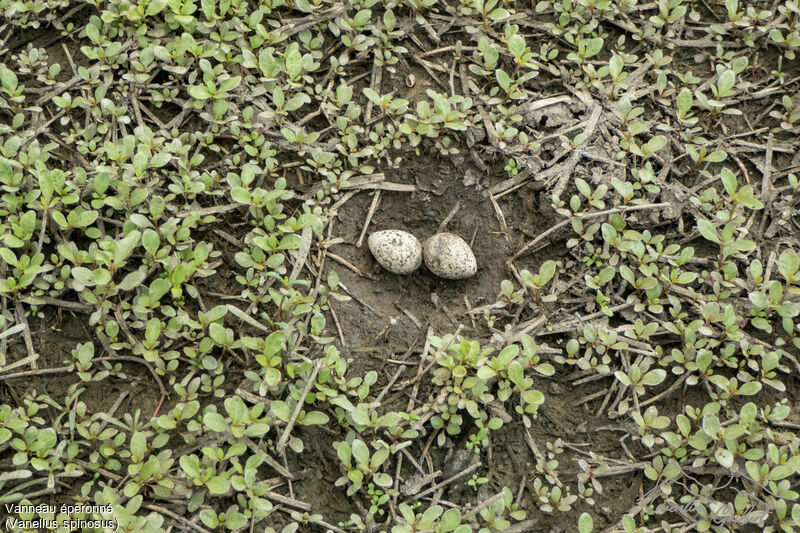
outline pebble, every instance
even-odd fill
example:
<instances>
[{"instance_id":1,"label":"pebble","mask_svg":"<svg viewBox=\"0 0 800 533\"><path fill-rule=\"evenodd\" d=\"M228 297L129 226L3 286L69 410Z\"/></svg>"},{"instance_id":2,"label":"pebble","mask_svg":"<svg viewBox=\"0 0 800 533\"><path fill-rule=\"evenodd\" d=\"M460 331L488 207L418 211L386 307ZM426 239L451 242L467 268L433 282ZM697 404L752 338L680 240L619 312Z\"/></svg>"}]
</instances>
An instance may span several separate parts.
<instances>
[{"instance_id":1,"label":"pebble","mask_svg":"<svg viewBox=\"0 0 800 533\"><path fill-rule=\"evenodd\" d=\"M423 258L428 269L436 276L447 279L465 279L477 274L477 263L474 255L468 244L460 236L450 233L438 233L427 239L423 246Z\"/></svg>"},{"instance_id":2,"label":"pebble","mask_svg":"<svg viewBox=\"0 0 800 533\"><path fill-rule=\"evenodd\" d=\"M422 261L422 248L419 241L412 234L399 230L383 230L371 234L368 239L368 247L378 263L384 268L392 273L404 275L414 272L420 265Z\"/></svg>"}]
</instances>

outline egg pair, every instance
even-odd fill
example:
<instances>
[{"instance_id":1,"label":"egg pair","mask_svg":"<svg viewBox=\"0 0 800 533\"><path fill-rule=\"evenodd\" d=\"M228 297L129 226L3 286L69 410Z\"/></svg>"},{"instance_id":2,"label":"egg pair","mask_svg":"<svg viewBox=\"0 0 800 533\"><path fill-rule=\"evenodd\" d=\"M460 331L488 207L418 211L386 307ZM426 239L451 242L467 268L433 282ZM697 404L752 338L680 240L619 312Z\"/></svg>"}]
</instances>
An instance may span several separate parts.
<instances>
[{"instance_id":1,"label":"egg pair","mask_svg":"<svg viewBox=\"0 0 800 533\"><path fill-rule=\"evenodd\" d=\"M427 239L423 245L410 233L399 230L383 230L371 234L368 239L368 245L372 254L381 266L392 273L404 275L414 272L421 264L424 259L427 268L436 276L446 279L466 279L476 274L477 268L475 256L467 243L460 237L451 233L438 233Z\"/></svg>"}]
</instances>

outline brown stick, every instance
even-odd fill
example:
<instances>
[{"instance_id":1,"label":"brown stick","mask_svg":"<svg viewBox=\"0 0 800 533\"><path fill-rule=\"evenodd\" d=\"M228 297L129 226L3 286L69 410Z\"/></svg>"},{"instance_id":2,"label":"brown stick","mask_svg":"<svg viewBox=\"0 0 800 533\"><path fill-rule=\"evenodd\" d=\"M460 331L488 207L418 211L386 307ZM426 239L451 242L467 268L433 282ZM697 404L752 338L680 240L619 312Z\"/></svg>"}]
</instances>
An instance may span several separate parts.
<instances>
[{"instance_id":1,"label":"brown stick","mask_svg":"<svg viewBox=\"0 0 800 533\"><path fill-rule=\"evenodd\" d=\"M179 515L163 507L153 504L143 504L143 507L167 516L200 533L211 533L210 531Z\"/></svg>"},{"instance_id":2,"label":"brown stick","mask_svg":"<svg viewBox=\"0 0 800 533\"><path fill-rule=\"evenodd\" d=\"M458 200L454 206L451 209L447 215L443 220L438 227L438 232L443 232L448 224L457 213L461 207L461 200Z\"/></svg>"},{"instance_id":3,"label":"brown stick","mask_svg":"<svg viewBox=\"0 0 800 533\"><path fill-rule=\"evenodd\" d=\"M315 382L317 376L324 362L324 359L317 359L313 367L312 372L296 405L291 417L280 438L276 446L277 450L282 454L284 453L286 445L290 437L290 433L303 406L305 399Z\"/></svg>"},{"instance_id":4,"label":"brown stick","mask_svg":"<svg viewBox=\"0 0 800 533\"><path fill-rule=\"evenodd\" d=\"M24 340L31 362L30 361L31 370L36 370L39 368L37 363L38 355L35 350L32 341L29 325L25 316L25 313L20 302L16 300L15 304L15 308L17 316L17 322L24 325L23 334Z\"/></svg>"},{"instance_id":5,"label":"brown stick","mask_svg":"<svg viewBox=\"0 0 800 533\"><path fill-rule=\"evenodd\" d=\"M380 203L381 197L381 191L377 189L373 195L372 202L370 206L363 226L362 231L356 245L359 249L361 247L372 218Z\"/></svg>"},{"instance_id":6,"label":"brown stick","mask_svg":"<svg viewBox=\"0 0 800 533\"><path fill-rule=\"evenodd\" d=\"M329 257L338 263L344 266L352 271L361 277L364 277L371 280L376 281L379 279L374 276L364 272L359 269L351 263L345 259L329 251L327 253L327 257Z\"/></svg>"},{"instance_id":7,"label":"brown stick","mask_svg":"<svg viewBox=\"0 0 800 533\"><path fill-rule=\"evenodd\" d=\"M417 500L433 492L450 484L460 478L472 472L482 466L482 462L476 462L465 469L455 474L449 478L437 484L432 486L420 493L412 496L412 499Z\"/></svg>"}]
</instances>

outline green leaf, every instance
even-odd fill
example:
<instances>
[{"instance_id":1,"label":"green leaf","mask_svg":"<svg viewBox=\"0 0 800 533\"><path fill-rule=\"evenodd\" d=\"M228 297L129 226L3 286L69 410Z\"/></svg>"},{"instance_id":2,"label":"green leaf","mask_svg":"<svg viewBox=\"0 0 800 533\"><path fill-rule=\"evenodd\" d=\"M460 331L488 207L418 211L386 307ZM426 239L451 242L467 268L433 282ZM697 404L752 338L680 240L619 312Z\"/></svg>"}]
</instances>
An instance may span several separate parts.
<instances>
[{"instance_id":1,"label":"green leaf","mask_svg":"<svg viewBox=\"0 0 800 533\"><path fill-rule=\"evenodd\" d=\"M503 427L503 419L495 416L495 417L489 419L485 426L493 431L495 431Z\"/></svg>"},{"instance_id":2,"label":"green leaf","mask_svg":"<svg viewBox=\"0 0 800 533\"><path fill-rule=\"evenodd\" d=\"M211 509L202 509L199 514L200 520L209 528L215 529L219 525L219 521L216 512Z\"/></svg>"},{"instance_id":3,"label":"green leaf","mask_svg":"<svg viewBox=\"0 0 800 533\"><path fill-rule=\"evenodd\" d=\"M375 452L372 457L370 461L370 469L375 472L379 467L385 463L389 456L390 450L388 447L383 447Z\"/></svg>"},{"instance_id":4,"label":"green leaf","mask_svg":"<svg viewBox=\"0 0 800 533\"><path fill-rule=\"evenodd\" d=\"M329 417L324 413L317 411L313 411L307 414L306 414L301 423L301 425L320 425L325 424L329 421Z\"/></svg>"},{"instance_id":5,"label":"green leaf","mask_svg":"<svg viewBox=\"0 0 800 533\"><path fill-rule=\"evenodd\" d=\"M705 219L697 219L697 227L702 236L708 240L719 244L719 240L715 226L709 221Z\"/></svg>"},{"instance_id":6,"label":"green leaf","mask_svg":"<svg viewBox=\"0 0 800 533\"><path fill-rule=\"evenodd\" d=\"M374 90L366 86L362 91L365 96L374 104L380 106L381 102L381 98L379 94Z\"/></svg>"},{"instance_id":7,"label":"green leaf","mask_svg":"<svg viewBox=\"0 0 800 533\"><path fill-rule=\"evenodd\" d=\"M179 462L184 472L191 478L197 478L201 476L201 469L199 460L196 455L192 454L193 455L185 455L181 456Z\"/></svg>"},{"instance_id":8,"label":"green leaf","mask_svg":"<svg viewBox=\"0 0 800 533\"><path fill-rule=\"evenodd\" d=\"M343 409L348 412L354 411L355 407L350 400L343 396L339 396L328 399L332 404L342 408Z\"/></svg>"},{"instance_id":9,"label":"green leaf","mask_svg":"<svg viewBox=\"0 0 800 533\"><path fill-rule=\"evenodd\" d=\"M111 280L111 275L109 271L102 267L92 271L92 279L96 285L102 286L108 284Z\"/></svg>"},{"instance_id":10,"label":"green leaf","mask_svg":"<svg viewBox=\"0 0 800 533\"><path fill-rule=\"evenodd\" d=\"M135 155L132 160L132 164L136 175L138 176L142 175L146 167L148 159L148 155L143 151L139 150Z\"/></svg>"},{"instance_id":11,"label":"green leaf","mask_svg":"<svg viewBox=\"0 0 800 533\"><path fill-rule=\"evenodd\" d=\"M508 47L510 52L514 55L518 57L522 56L525 50L526 44L524 38L518 34L513 34L508 40Z\"/></svg>"},{"instance_id":12,"label":"green leaf","mask_svg":"<svg viewBox=\"0 0 800 533\"><path fill-rule=\"evenodd\" d=\"M715 458L718 463L725 468L731 468L734 461L734 457L732 453L728 450L724 448L718 448L715 453Z\"/></svg>"},{"instance_id":13,"label":"green leaf","mask_svg":"<svg viewBox=\"0 0 800 533\"><path fill-rule=\"evenodd\" d=\"M530 358L535 356L537 352L537 346L535 342L531 336L526 333L522 335L521 344L522 342L523 349L525 356Z\"/></svg>"},{"instance_id":14,"label":"green leaf","mask_svg":"<svg viewBox=\"0 0 800 533\"><path fill-rule=\"evenodd\" d=\"M9 93L13 93L16 91L18 84L18 80L14 72L4 66L0 66L0 82L3 88L7 90Z\"/></svg>"},{"instance_id":15,"label":"green leaf","mask_svg":"<svg viewBox=\"0 0 800 533\"><path fill-rule=\"evenodd\" d=\"M499 84L504 91L508 92L511 85L511 79L507 73L503 69L499 69L495 71L496 78Z\"/></svg>"},{"instance_id":16,"label":"green leaf","mask_svg":"<svg viewBox=\"0 0 800 533\"><path fill-rule=\"evenodd\" d=\"M206 100L211 97L211 94L205 86L201 85L195 86L190 86L186 89L189 95L198 100Z\"/></svg>"},{"instance_id":17,"label":"green leaf","mask_svg":"<svg viewBox=\"0 0 800 533\"><path fill-rule=\"evenodd\" d=\"M291 416L291 409L289 405L285 402L277 400L270 403L270 409L273 414L281 420L285 422L288 422Z\"/></svg>"},{"instance_id":18,"label":"green leaf","mask_svg":"<svg viewBox=\"0 0 800 533\"><path fill-rule=\"evenodd\" d=\"M534 406L538 406L544 403L545 399L543 393L537 390L530 390L530 389L523 392L521 396L524 401L528 404Z\"/></svg>"},{"instance_id":19,"label":"green leaf","mask_svg":"<svg viewBox=\"0 0 800 533\"><path fill-rule=\"evenodd\" d=\"M234 512L232 513L227 513L226 516L225 526L228 530L233 531L241 530L243 528L247 525L248 521L247 517L243 514L238 512Z\"/></svg>"},{"instance_id":20,"label":"green leaf","mask_svg":"<svg viewBox=\"0 0 800 533\"><path fill-rule=\"evenodd\" d=\"M32 235L35 230L36 226L36 219L37 219L35 211L28 211L20 217L19 222L20 226L27 235Z\"/></svg>"},{"instance_id":21,"label":"green leaf","mask_svg":"<svg viewBox=\"0 0 800 533\"><path fill-rule=\"evenodd\" d=\"M391 487L394 483L392 476L386 473L378 473L373 475L373 482L378 486L384 488Z\"/></svg>"},{"instance_id":22,"label":"green leaf","mask_svg":"<svg viewBox=\"0 0 800 533\"><path fill-rule=\"evenodd\" d=\"M366 404L361 403L351 412L351 416L354 422L358 425L366 426L370 425L370 418L368 413L368 409Z\"/></svg>"},{"instance_id":23,"label":"green leaf","mask_svg":"<svg viewBox=\"0 0 800 533\"><path fill-rule=\"evenodd\" d=\"M244 404L243 400L238 396L234 395L225 399L224 404L226 410L232 421L240 421L245 420L248 416L247 408Z\"/></svg>"},{"instance_id":24,"label":"green leaf","mask_svg":"<svg viewBox=\"0 0 800 533\"><path fill-rule=\"evenodd\" d=\"M146 272L143 270L137 270L130 273L122 280L117 287L122 291L126 291L131 290L139 286L146 277Z\"/></svg>"},{"instance_id":25,"label":"green leaf","mask_svg":"<svg viewBox=\"0 0 800 533\"><path fill-rule=\"evenodd\" d=\"M403 518L407 523L412 524L415 522L416 518L414 512L410 506L404 503L397 505L403 517Z\"/></svg>"},{"instance_id":26,"label":"green leaf","mask_svg":"<svg viewBox=\"0 0 800 533\"><path fill-rule=\"evenodd\" d=\"M203 415L203 421L204 425L213 431L219 433L223 433L228 431L228 425L225 418L221 414L213 412L209 412Z\"/></svg>"},{"instance_id":27,"label":"green leaf","mask_svg":"<svg viewBox=\"0 0 800 533\"><path fill-rule=\"evenodd\" d=\"M400 414L395 412L389 412L379 417L376 425L380 427L391 427L396 426L400 422L401 418Z\"/></svg>"},{"instance_id":28,"label":"green leaf","mask_svg":"<svg viewBox=\"0 0 800 533\"><path fill-rule=\"evenodd\" d=\"M87 227L96 221L99 215L98 211L91 210L93 211L85 211L80 214L75 224L78 227L83 228Z\"/></svg>"},{"instance_id":29,"label":"green leaf","mask_svg":"<svg viewBox=\"0 0 800 533\"><path fill-rule=\"evenodd\" d=\"M120 267L124 265L126 260L136 246L138 245L141 234L138 230L134 230L121 240L117 242L113 263L115 267Z\"/></svg>"},{"instance_id":30,"label":"green leaf","mask_svg":"<svg viewBox=\"0 0 800 533\"><path fill-rule=\"evenodd\" d=\"M9 160L1 156L0 157L0 181L7 182L11 181L13 174L13 169L11 165Z\"/></svg>"},{"instance_id":31,"label":"green leaf","mask_svg":"<svg viewBox=\"0 0 800 533\"><path fill-rule=\"evenodd\" d=\"M601 227L601 231L604 241L611 243L617 239L618 235L617 231L611 224L607 223L603 223Z\"/></svg>"},{"instance_id":32,"label":"green leaf","mask_svg":"<svg viewBox=\"0 0 800 533\"><path fill-rule=\"evenodd\" d=\"M308 97L305 93L292 97L286 104L284 109L288 112L294 112L308 102Z\"/></svg>"},{"instance_id":33,"label":"green leaf","mask_svg":"<svg viewBox=\"0 0 800 533\"><path fill-rule=\"evenodd\" d=\"M150 284L149 289L149 294L150 298L156 301L160 300L160 298L170 290L172 286L168 280L161 278L155 280Z\"/></svg>"},{"instance_id":34,"label":"green leaf","mask_svg":"<svg viewBox=\"0 0 800 533\"><path fill-rule=\"evenodd\" d=\"M228 478L219 475L210 479L205 483L211 494L220 495L224 494L228 492L230 486L230 482Z\"/></svg>"},{"instance_id":35,"label":"green leaf","mask_svg":"<svg viewBox=\"0 0 800 533\"><path fill-rule=\"evenodd\" d=\"M581 178L576 178L575 182L578 190L584 197L589 197L591 194L591 189L589 185L586 181Z\"/></svg>"},{"instance_id":36,"label":"green leaf","mask_svg":"<svg viewBox=\"0 0 800 533\"><path fill-rule=\"evenodd\" d=\"M227 332L225 328L220 324L215 322L209 325L209 335L214 342L222 346L227 345Z\"/></svg>"},{"instance_id":37,"label":"green leaf","mask_svg":"<svg viewBox=\"0 0 800 533\"><path fill-rule=\"evenodd\" d=\"M383 16L383 22L384 26L388 32L392 31L396 25L396 18L392 10L388 8L385 12Z\"/></svg>"},{"instance_id":38,"label":"green leaf","mask_svg":"<svg viewBox=\"0 0 800 533\"><path fill-rule=\"evenodd\" d=\"M352 453L354 458L357 463L365 466L369 464L369 460L370 456L369 450L364 442L359 439L355 439L351 445Z\"/></svg>"},{"instance_id":39,"label":"green leaf","mask_svg":"<svg viewBox=\"0 0 800 533\"><path fill-rule=\"evenodd\" d=\"M167 152L159 152L152 157L149 162L149 168L160 168L164 166L169 162L171 158L171 154Z\"/></svg>"},{"instance_id":40,"label":"green leaf","mask_svg":"<svg viewBox=\"0 0 800 533\"><path fill-rule=\"evenodd\" d=\"M598 285L603 285L607 283L613 279L615 274L615 268L610 266L603 269L598 275L595 279Z\"/></svg>"},{"instance_id":41,"label":"green leaf","mask_svg":"<svg viewBox=\"0 0 800 533\"><path fill-rule=\"evenodd\" d=\"M644 385L652 386L660 384L664 380L666 376L666 371L663 369L655 369L646 373L642 378L641 383Z\"/></svg>"},{"instance_id":42,"label":"green leaf","mask_svg":"<svg viewBox=\"0 0 800 533\"><path fill-rule=\"evenodd\" d=\"M603 38L597 37L598 38L591 39L586 46L585 58L590 58L599 53L602 49L604 42Z\"/></svg>"},{"instance_id":43,"label":"green leaf","mask_svg":"<svg viewBox=\"0 0 800 533\"><path fill-rule=\"evenodd\" d=\"M506 9L498 8L489 13L488 17L493 20L498 20L503 19L511 15Z\"/></svg>"},{"instance_id":44,"label":"green leaf","mask_svg":"<svg viewBox=\"0 0 800 533\"><path fill-rule=\"evenodd\" d=\"M614 80L618 79L622 71L624 65L624 61L622 56L618 54L613 54L609 62L609 71L611 75Z\"/></svg>"},{"instance_id":45,"label":"green leaf","mask_svg":"<svg viewBox=\"0 0 800 533\"><path fill-rule=\"evenodd\" d=\"M92 271L84 267L75 267L71 269L71 276L81 284L85 286L93 286L94 282L92 276Z\"/></svg>"},{"instance_id":46,"label":"green leaf","mask_svg":"<svg viewBox=\"0 0 800 533\"><path fill-rule=\"evenodd\" d=\"M152 16L156 15L162 11L166 6L168 2L167 0L151 0L147 5L147 12L146 12L148 16Z\"/></svg>"},{"instance_id":47,"label":"green leaf","mask_svg":"<svg viewBox=\"0 0 800 533\"><path fill-rule=\"evenodd\" d=\"M334 442L333 445L337 452L340 461L345 465L351 465L351 449L349 445L345 442Z\"/></svg>"},{"instance_id":48,"label":"green leaf","mask_svg":"<svg viewBox=\"0 0 800 533\"><path fill-rule=\"evenodd\" d=\"M482 366L477 370L476 374L478 378L484 380L488 380L492 378L497 375L497 372L493 369L487 366Z\"/></svg>"},{"instance_id":49,"label":"green leaf","mask_svg":"<svg viewBox=\"0 0 800 533\"><path fill-rule=\"evenodd\" d=\"M730 95L735 82L735 73L731 70L727 70L720 75L717 85L718 91L717 98L723 98Z\"/></svg>"},{"instance_id":50,"label":"green leaf","mask_svg":"<svg viewBox=\"0 0 800 533\"><path fill-rule=\"evenodd\" d=\"M751 292L747 296L755 307L759 309L763 309L769 305L769 298L765 293L761 292Z\"/></svg>"},{"instance_id":51,"label":"green leaf","mask_svg":"<svg viewBox=\"0 0 800 533\"><path fill-rule=\"evenodd\" d=\"M130 498L137 494L141 487L140 483L134 482L128 482L125 486L123 493L126 497Z\"/></svg>"},{"instance_id":52,"label":"green leaf","mask_svg":"<svg viewBox=\"0 0 800 533\"><path fill-rule=\"evenodd\" d=\"M721 172L721 180L726 191L728 195L732 197L735 195L738 185L735 175L727 168L723 168Z\"/></svg>"},{"instance_id":53,"label":"green leaf","mask_svg":"<svg viewBox=\"0 0 800 533\"><path fill-rule=\"evenodd\" d=\"M152 225L148 218L143 215L139 213L134 213L129 216L130 222L134 224L140 228L148 228L152 227Z\"/></svg>"},{"instance_id":54,"label":"green leaf","mask_svg":"<svg viewBox=\"0 0 800 533\"><path fill-rule=\"evenodd\" d=\"M626 386L630 386L631 384L630 377L629 379L628 375L621 371L616 371L614 374L617 379L624 385Z\"/></svg>"},{"instance_id":55,"label":"green leaf","mask_svg":"<svg viewBox=\"0 0 800 533\"><path fill-rule=\"evenodd\" d=\"M580 515L578 522L578 529L579 533L591 533L593 530L593 521L592 516L585 512Z\"/></svg>"},{"instance_id":56,"label":"green leaf","mask_svg":"<svg viewBox=\"0 0 800 533\"><path fill-rule=\"evenodd\" d=\"M646 153L651 154L656 152L662 149L667 143L667 138L662 135L657 135L650 139L645 145Z\"/></svg>"},{"instance_id":57,"label":"green leaf","mask_svg":"<svg viewBox=\"0 0 800 533\"><path fill-rule=\"evenodd\" d=\"M515 385L519 385L523 381L524 377L524 371L521 365L517 361L513 361L508 368L508 377Z\"/></svg>"},{"instance_id":58,"label":"green leaf","mask_svg":"<svg viewBox=\"0 0 800 533\"><path fill-rule=\"evenodd\" d=\"M215 16L215 10L216 4L215 0L201 0L201 7L206 18L208 21L214 20Z\"/></svg>"},{"instance_id":59,"label":"green leaf","mask_svg":"<svg viewBox=\"0 0 800 533\"><path fill-rule=\"evenodd\" d=\"M499 365L504 368L508 366L511 362L517 355L519 352L519 346L515 345L509 345L502 349L496 358Z\"/></svg>"},{"instance_id":60,"label":"green leaf","mask_svg":"<svg viewBox=\"0 0 800 533\"><path fill-rule=\"evenodd\" d=\"M285 61L286 71L293 80L299 77L302 73L302 56L297 48L293 48L286 53Z\"/></svg>"},{"instance_id":61,"label":"green leaf","mask_svg":"<svg viewBox=\"0 0 800 533\"><path fill-rule=\"evenodd\" d=\"M540 281L543 285L549 282L553 277L555 273L556 268L556 264L554 260L549 260L544 263L540 266L539 273Z\"/></svg>"},{"instance_id":62,"label":"green leaf","mask_svg":"<svg viewBox=\"0 0 800 533\"><path fill-rule=\"evenodd\" d=\"M232 187L231 190L231 197L235 202L247 205L251 204L251 196L248 190L242 187Z\"/></svg>"},{"instance_id":63,"label":"green leaf","mask_svg":"<svg viewBox=\"0 0 800 533\"><path fill-rule=\"evenodd\" d=\"M770 480L777 481L788 477L796 473L796 469L790 464L784 464L782 465L778 465L772 468L769 473L768 477Z\"/></svg>"},{"instance_id":64,"label":"green leaf","mask_svg":"<svg viewBox=\"0 0 800 533\"><path fill-rule=\"evenodd\" d=\"M427 523L432 525L442 514L443 508L438 505L434 505L425 510L419 523ZM428 529L429 525L423 528Z\"/></svg>"},{"instance_id":65,"label":"green leaf","mask_svg":"<svg viewBox=\"0 0 800 533\"><path fill-rule=\"evenodd\" d=\"M630 532L634 532L636 527L634 518L630 515L624 515L622 522L623 527L626 533Z\"/></svg>"},{"instance_id":66,"label":"green leaf","mask_svg":"<svg viewBox=\"0 0 800 533\"><path fill-rule=\"evenodd\" d=\"M794 282L795 276L800 268L800 258L794 250L790 249L786 249L781 254L778 260L778 270L787 282Z\"/></svg>"},{"instance_id":67,"label":"green leaf","mask_svg":"<svg viewBox=\"0 0 800 533\"><path fill-rule=\"evenodd\" d=\"M270 334L267 338L265 342L264 352L266 356L271 357L277 354L282 351L283 347L283 343L285 338L285 333L282 331L277 331Z\"/></svg>"},{"instance_id":68,"label":"green leaf","mask_svg":"<svg viewBox=\"0 0 800 533\"><path fill-rule=\"evenodd\" d=\"M146 436L141 432L136 431L132 436L130 442L130 449L132 456L137 458L140 460L144 457L147 452L147 447Z\"/></svg>"},{"instance_id":69,"label":"green leaf","mask_svg":"<svg viewBox=\"0 0 800 533\"><path fill-rule=\"evenodd\" d=\"M54 211L50 213L52 218L62 229L67 229L70 225L65 216L59 211Z\"/></svg>"},{"instance_id":70,"label":"green leaf","mask_svg":"<svg viewBox=\"0 0 800 533\"><path fill-rule=\"evenodd\" d=\"M687 88L683 88L680 92L677 97L676 102L679 113L682 116L686 116L692 105L693 101L693 96L691 90Z\"/></svg>"},{"instance_id":71,"label":"green leaf","mask_svg":"<svg viewBox=\"0 0 800 533\"><path fill-rule=\"evenodd\" d=\"M459 509L451 508L444 512L440 520L440 524L442 529L442 533L447 533L452 531L460 525L461 515Z\"/></svg>"},{"instance_id":72,"label":"green leaf","mask_svg":"<svg viewBox=\"0 0 800 533\"><path fill-rule=\"evenodd\" d=\"M142 234L141 241L144 248L149 254L155 255L161 243L160 235L155 230L147 228Z\"/></svg>"},{"instance_id":73,"label":"green leaf","mask_svg":"<svg viewBox=\"0 0 800 533\"><path fill-rule=\"evenodd\" d=\"M353 22L355 27L361 27L365 25L369 20L371 16L371 9L365 9L358 12L353 18Z\"/></svg>"},{"instance_id":74,"label":"green leaf","mask_svg":"<svg viewBox=\"0 0 800 533\"><path fill-rule=\"evenodd\" d=\"M38 181L39 187L41 191L41 196L43 205L49 206L51 201L54 189L53 177L51 172L47 171L48 172L42 172L38 177Z\"/></svg>"},{"instance_id":75,"label":"green leaf","mask_svg":"<svg viewBox=\"0 0 800 533\"><path fill-rule=\"evenodd\" d=\"M284 236L281 240L278 246L278 250L293 250L299 248L301 240L300 236L294 233L291 233Z\"/></svg>"},{"instance_id":76,"label":"green leaf","mask_svg":"<svg viewBox=\"0 0 800 533\"><path fill-rule=\"evenodd\" d=\"M7 248L0 248L0 257L7 263L12 266L17 266L18 260L14 252ZM73 269L73 276L80 281L75 275L74 272L75 269ZM82 268L81 266L77 268ZM83 270L88 270L84 268Z\"/></svg>"},{"instance_id":77,"label":"green leaf","mask_svg":"<svg viewBox=\"0 0 800 533\"><path fill-rule=\"evenodd\" d=\"M241 81L241 76L234 76L223 81L220 85L220 92L228 92L232 90L238 86Z\"/></svg>"}]
</instances>

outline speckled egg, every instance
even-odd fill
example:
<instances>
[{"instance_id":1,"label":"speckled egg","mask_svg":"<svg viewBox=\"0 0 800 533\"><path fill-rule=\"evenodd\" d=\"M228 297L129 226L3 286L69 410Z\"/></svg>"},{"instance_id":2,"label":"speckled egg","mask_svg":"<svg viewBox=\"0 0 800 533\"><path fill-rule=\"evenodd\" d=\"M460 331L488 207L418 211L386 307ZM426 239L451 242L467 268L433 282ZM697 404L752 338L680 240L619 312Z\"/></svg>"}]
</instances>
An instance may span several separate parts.
<instances>
[{"instance_id":1,"label":"speckled egg","mask_svg":"<svg viewBox=\"0 0 800 533\"><path fill-rule=\"evenodd\" d=\"M404 231L398 230L383 230L371 234L368 239L368 246L372 254L381 266L392 273L404 275L414 272L420 265L422 261L422 247L416 237Z\"/></svg>"},{"instance_id":2,"label":"speckled egg","mask_svg":"<svg viewBox=\"0 0 800 533\"><path fill-rule=\"evenodd\" d=\"M477 263L474 255L468 244L460 237L451 233L438 233L426 240L423 247L423 258L428 269L436 276L447 279L465 279L477 274Z\"/></svg>"}]
</instances>

